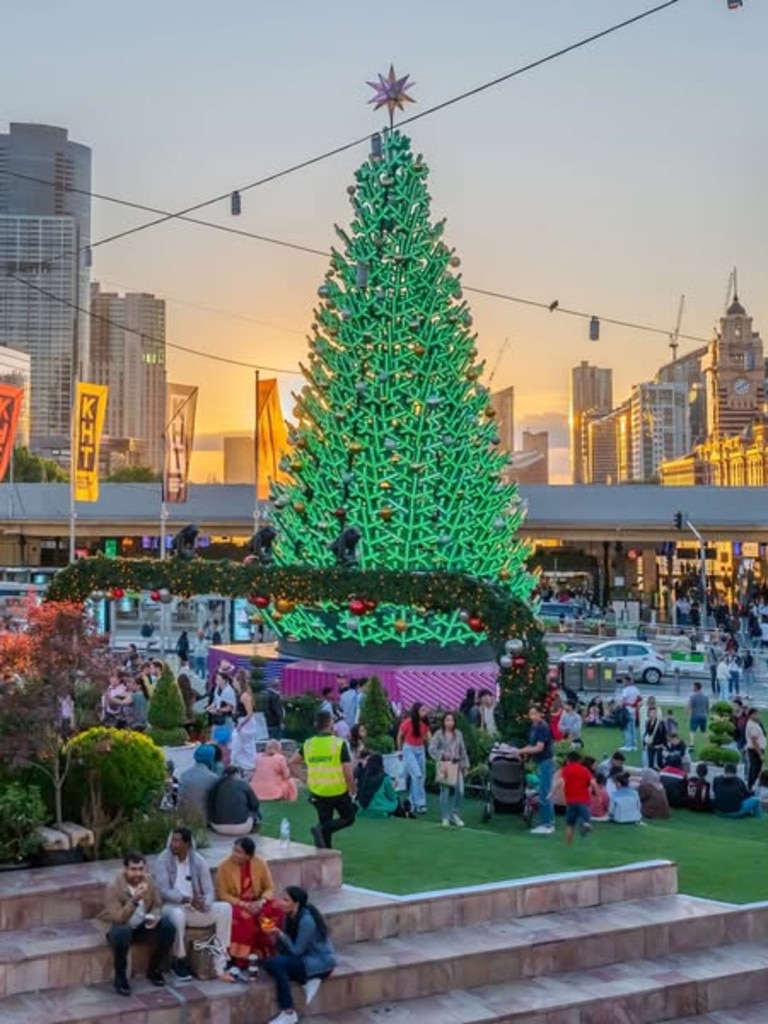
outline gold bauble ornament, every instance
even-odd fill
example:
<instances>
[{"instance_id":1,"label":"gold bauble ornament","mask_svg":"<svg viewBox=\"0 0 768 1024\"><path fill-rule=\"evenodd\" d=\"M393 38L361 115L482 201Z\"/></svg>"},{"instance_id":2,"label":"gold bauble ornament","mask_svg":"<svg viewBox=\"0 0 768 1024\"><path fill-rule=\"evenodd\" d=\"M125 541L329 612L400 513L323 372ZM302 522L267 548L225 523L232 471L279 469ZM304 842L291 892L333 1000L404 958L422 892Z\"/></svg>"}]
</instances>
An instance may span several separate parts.
<instances>
[{"instance_id":1,"label":"gold bauble ornament","mask_svg":"<svg viewBox=\"0 0 768 1024\"><path fill-rule=\"evenodd\" d=\"M471 368L467 370L465 375L467 380L472 381L477 380L480 375L479 371L475 368Z\"/></svg>"},{"instance_id":2,"label":"gold bauble ornament","mask_svg":"<svg viewBox=\"0 0 768 1024\"><path fill-rule=\"evenodd\" d=\"M280 620L282 617L282 613L276 610L271 615L272 620L276 622Z\"/></svg>"},{"instance_id":3,"label":"gold bauble ornament","mask_svg":"<svg viewBox=\"0 0 768 1024\"><path fill-rule=\"evenodd\" d=\"M408 626L407 620L399 619L394 621L394 628L398 633L403 633L407 630Z\"/></svg>"},{"instance_id":4,"label":"gold bauble ornament","mask_svg":"<svg viewBox=\"0 0 768 1024\"><path fill-rule=\"evenodd\" d=\"M357 442L352 442L349 446L349 451L354 454L359 454L363 449L361 444Z\"/></svg>"},{"instance_id":5,"label":"gold bauble ornament","mask_svg":"<svg viewBox=\"0 0 768 1024\"><path fill-rule=\"evenodd\" d=\"M287 614L294 610L295 606L295 602L288 599L279 599L275 601L275 607L278 613L283 614Z\"/></svg>"},{"instance_id":6,"label":"gold bauble ornament","mask_svg":"<svg viewBox=\"0 0 768 1024\"><path fill-rule=\"evenodd\" d=\"M426 348L422 343L418 343L413 346L413 353L417 356L423 356L426 352Z\"/></svg>"},{"instance_id":7,"label":"gold bauble ornament","mask_svg":"<svg viewBox=\"0 0 768 1024\"><path fill-rule=\"evenodd\" d=\"M381 519L385 521L389 521L393 514L393 510L390 506L386 506L379 510L379 515Z\"/></svg>"},{"instance_id":8,"label":"gold bauble ornament","mask_svg":"<svg viewBox=\"0 0 768 1024\"><path fill-rule=\"evenodd\" d=\"M496 412L493 408L489 406L484 411L484 416L488 419L492 419L496 416Z\"/></svg>"},{"instance_id":9,"label":"gold bauble ornament","mask_svg":"<svg viewBox=\"0 0 768 1024\"><path fill-rule=\"evenodd\" d=\"M511 572L507 569L502 569L499 573L499 579L505 581L511 579Z\"/></svg>"},{"instance_id":10,"label":"gold bauble ornament","mask_svg":"<svg viewBox=\"0 0 768 1024\"><path fill-rule=\"evenodd\" d=\"M306 507L305 503L301 501L296 501L293 505L294 510L301 515L305 511Z\"/></svg>"},{"instance_id":11,"label":"gold bauble ornament","mask_svg":"<svg viewBox=\"0 0 768 1024\"><path fill-rule=\"evenodd\" d=\"M379 485L380 489L385 490L390 490L392 485L389 481L385 480L382 480Z\"/></svg>"}]
</instances>

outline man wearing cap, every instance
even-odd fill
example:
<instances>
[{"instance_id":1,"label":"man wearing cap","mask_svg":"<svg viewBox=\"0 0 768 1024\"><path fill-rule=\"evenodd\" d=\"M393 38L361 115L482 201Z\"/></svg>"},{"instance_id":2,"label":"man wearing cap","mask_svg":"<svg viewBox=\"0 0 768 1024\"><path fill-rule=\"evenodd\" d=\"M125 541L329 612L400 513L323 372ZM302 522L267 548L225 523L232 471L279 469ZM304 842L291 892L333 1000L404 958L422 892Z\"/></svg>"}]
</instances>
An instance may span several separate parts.
<instances>
[{"instance_id":1,"label":"man wearing cap","mask_svg":"<svg viewBox=\"0 0 768 1024\"><path fill-rule=\"evenodd\" d=\"M218 777L213 770L215 759L215 751L213 746L209 744L201 744L195 751L193 757L194 763L182 773L179 784L178 805L182 813L192 812L207 822L208 795L211 789L217 781Z\"/></svg>"}]
</instances>

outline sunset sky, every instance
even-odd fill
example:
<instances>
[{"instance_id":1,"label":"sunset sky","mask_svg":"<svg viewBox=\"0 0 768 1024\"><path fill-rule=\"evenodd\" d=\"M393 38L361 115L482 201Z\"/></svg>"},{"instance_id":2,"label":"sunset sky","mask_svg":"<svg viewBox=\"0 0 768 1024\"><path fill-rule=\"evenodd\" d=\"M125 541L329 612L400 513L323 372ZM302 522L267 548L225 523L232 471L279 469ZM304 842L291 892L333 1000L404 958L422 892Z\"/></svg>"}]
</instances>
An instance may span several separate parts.
<instances>
[{"instance_id":1,"label":"sunset sky","mask_svg":"<svg viewBox=\"0 0 768 1024\"><path fill-rule=\"evenodd\" d=\"M742 10L729 12L725 0L682 0L678 5L609 38L418 122L409 131L430 167L434 217L448 217L446 238L461 254L464 283L610 317L673 328L680 293L688 297L682 331L707 338L723 309L728 273L737 264L741 297L764 335L768 334L767 63L768 2L745 0ZM11 120L63 125L74 140L93 147L94 190L172 210L230 190L381 127L384 119L369 108L366 81L390 65L415 79L416 110L433 105L653 5L653 0L392 0L381 7L349 0L209 3L198 0L105 4L89 0L28 0L3 12L3 60L0 64L0 130ZM108 288L152 291L168 301L168 341L278 369L287 415L297 362L302 355L325 259L175 221L94 250L93 276ZM666 337L604 326L599 344L588 342L586 321L472 295L480 351L491 366L506 335L512 339L492 385L516 385L517 426L551 427L554 447L563 447L570 368L582 359L613 367L617 400L670 356ZM221 223L322 249L334 241L333 225L350 219L346 188L367 149L361 147L243 195L243 216L233 219L224 201L198 215ZM253 372L170 351L170 380L201 386L197 430L206 435L249 430L253 415ZM148 217L94 200L94 240ZM192 466L197 479L219 470L218 456L199 452ZM556 452L553 478L564 480L568 455Z\"/></svg>"}]
</instances>

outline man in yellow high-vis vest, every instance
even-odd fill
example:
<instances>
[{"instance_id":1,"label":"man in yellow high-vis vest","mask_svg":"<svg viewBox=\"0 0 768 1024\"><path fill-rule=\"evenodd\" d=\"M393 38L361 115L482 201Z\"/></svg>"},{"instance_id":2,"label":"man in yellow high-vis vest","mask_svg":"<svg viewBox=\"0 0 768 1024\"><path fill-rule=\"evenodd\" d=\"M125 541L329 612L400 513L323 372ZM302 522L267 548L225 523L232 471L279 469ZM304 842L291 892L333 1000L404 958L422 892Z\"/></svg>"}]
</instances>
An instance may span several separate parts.
<instances>
[{"instance_id":1,"label":"man in yellow high-vis vest","mask_svg":"<svg viewBox=\"0 0 768 1024\"><path fill-rule=\"evenodd\" d=\"M333 734L333 717L329 711L320 711L316 718L316 735L305 741L302 752L307 768L307 780L311 801L315 804L319 823L310 830L317 848L332 848L332 834L354 824L356 813L355 797L356 789L352 768L350 752L346 741Z\"/></svg>"}]
</instances>

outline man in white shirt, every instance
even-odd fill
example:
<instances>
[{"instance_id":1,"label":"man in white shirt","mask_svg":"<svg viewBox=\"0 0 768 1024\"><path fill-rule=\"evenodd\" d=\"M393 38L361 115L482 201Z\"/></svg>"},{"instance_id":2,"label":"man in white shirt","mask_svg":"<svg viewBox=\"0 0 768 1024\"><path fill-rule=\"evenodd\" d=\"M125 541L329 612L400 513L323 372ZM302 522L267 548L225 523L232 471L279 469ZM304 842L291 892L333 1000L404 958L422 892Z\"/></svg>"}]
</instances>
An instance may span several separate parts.
<instances>
[{"instance_id":1,"label":"man in white shirt","mask_svg":"<svg viewBox=\"0 0 768 1024\"><path fill-rule=\"evenodd\" d=\"M154 868L154 877L164 903L163 913L176 927L176 936L173 951L172 972L178 982L191 981L192 975L186 956L185 931L187 926L198 928L214 926L220 954L216 965L218 974L223 975L226 968L226 952L231 941L232 909L229 903L215 900L213 886L209 868L203 857L195 850L191 830L180 825L172 833L166 848L157 858Z\"/></svg>"}]
</instances>

